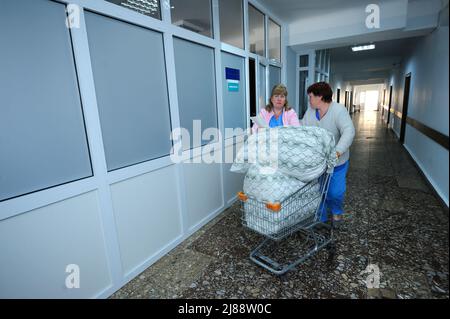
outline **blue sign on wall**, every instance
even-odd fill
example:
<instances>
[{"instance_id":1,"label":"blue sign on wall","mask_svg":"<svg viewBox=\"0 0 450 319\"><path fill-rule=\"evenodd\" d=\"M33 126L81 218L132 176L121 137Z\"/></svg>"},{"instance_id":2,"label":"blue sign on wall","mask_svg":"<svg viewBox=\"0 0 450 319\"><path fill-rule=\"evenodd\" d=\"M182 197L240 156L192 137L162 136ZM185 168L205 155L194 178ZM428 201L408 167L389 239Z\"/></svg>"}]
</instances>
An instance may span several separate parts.
<instances>
[{"instance_id":1,"label":"blue sign on wall","mask_svg":"<svg viewBox=\"0 0 450 319\"><path fill-rule=\"evenodd\" d=\"M226 67L225 69L226 77L227 80L240 80L240 71L239 69L235 69Z\"/></svg>"},{"instance_id":2,"label":"blue sign on wall","mask_svg":"<svg viewBox=\"0 0 450 319\"><path fill-rule=\"evenodd\" d=\"M228 91L231 92L238 92L239 90L240 76L240 70L226 67L225 69L225 73L227 82Z\"/></svg>"}]
</instances>

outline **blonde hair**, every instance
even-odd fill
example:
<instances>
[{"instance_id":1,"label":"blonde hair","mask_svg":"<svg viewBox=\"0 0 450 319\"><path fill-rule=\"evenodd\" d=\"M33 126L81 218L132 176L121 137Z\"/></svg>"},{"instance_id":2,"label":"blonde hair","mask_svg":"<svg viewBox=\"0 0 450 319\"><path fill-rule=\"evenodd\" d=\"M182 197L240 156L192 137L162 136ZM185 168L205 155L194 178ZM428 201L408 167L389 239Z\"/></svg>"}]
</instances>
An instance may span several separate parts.
<instances>
[{"instance_id":1,"label":"blonde hair","mask_svg":"<svg viewBox=\"0 0 450 319\"><path fill-rule=\"evenodd\" d=\"M265 107L266 111L270 112L272 111L274 106L273 105L271 100L274 95L284 95L286 98L284 106L284 110L287 111L288 111L292 108L288 105L288 100L287 98L288 94L286 86L285 86L282 84L277 84L272 88L271 95L269 102Z\"/></svg>"}]
</instances>

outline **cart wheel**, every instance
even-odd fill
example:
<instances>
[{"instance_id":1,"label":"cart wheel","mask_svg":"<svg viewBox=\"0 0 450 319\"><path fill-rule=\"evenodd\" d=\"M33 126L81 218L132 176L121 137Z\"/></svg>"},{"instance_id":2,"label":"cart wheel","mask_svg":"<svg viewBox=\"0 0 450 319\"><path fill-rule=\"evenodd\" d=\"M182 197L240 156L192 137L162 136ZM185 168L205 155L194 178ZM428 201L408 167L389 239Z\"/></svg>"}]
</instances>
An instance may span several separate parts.
<instances>
[{"instance_id":1,"label":"cart wheel","mask_svg":"<svg viewBox=\"0 0 450 319\"><path fill-rule=\"evenodd\" d=\"M330 243L326 248L328 252L328 254L327 263L328 267L332 267L334 263L336 255L336 245L334 241Z\"/></svg>"},{"instance_id":2,"label":"cart wheel","mask_svg":"<svg viewBox=\"0 0 450 319\"><path fill-rule=\"evenodd\" d=\"M285 282L289 281L288 275L289 271L280 275L278 275L279 280L283 281L281 282Z\"/></svg>"},{"instance_id":3,"label":"cart wheel","mask_svg":"<svg viewBox=\"0 0 450 319\"><path fill-rule=\"evenodd\" d=\"M334 243L330 243L327 247L327 249L330 255L331 254L335 254L336 252L336 244Z\"/></svg>"}]
</instances>

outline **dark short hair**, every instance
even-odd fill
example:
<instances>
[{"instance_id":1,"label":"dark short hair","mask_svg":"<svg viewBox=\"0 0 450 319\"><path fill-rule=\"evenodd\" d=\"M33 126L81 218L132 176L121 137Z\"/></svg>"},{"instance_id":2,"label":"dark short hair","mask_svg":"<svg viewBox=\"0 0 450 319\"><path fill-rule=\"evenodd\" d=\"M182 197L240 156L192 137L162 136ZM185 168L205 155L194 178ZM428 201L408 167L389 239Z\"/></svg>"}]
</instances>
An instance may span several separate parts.
<instances>
[{"instance_id":1,"label":"dark short hair","mask_svg":"<svg viewBox=\"0 0 450 319\"><path fill-rule=\"evenodd\" d=\"M307 92L308 94L311 93L315 96L320 96L322 97L322 101L328 103L332 102L332 95L333 93L331 88L329 84L325 82L317 82L308 87Z\"/></svg>"}]
</instances>

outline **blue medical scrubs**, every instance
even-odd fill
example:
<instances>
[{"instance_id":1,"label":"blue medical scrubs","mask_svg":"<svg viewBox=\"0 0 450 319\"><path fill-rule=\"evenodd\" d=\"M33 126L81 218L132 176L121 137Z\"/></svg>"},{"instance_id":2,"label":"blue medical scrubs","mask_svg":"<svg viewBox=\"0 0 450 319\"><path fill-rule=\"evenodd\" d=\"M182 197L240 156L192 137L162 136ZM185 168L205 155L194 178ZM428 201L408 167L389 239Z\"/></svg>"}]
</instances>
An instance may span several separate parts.
<instances>
[{"instance_id":1,"label":"blue medical scrubs","mask_svg":"<svg viewBox=\"0 0 450 319\"><path fill-rule=\"evenodd\" d=\"M278 118L277 120L275 117L275 115L272 116L269 123L269 127L271 128L279 126L283 126L282 118L283 114L283 111Z\"/></svg>"},{"instance_id":2,"label":"blue medical scrubs","mask_svg":"<svg viewBox=\"0 0 450 319\"><path fill-rule=\"evenodd\" d=\"M339 215L343 213L343 202L346 189L346 176L348 169L349 165L349 161L346 161L345 163L335 167L331 178L325 202L325 205L322 206L321 212L321 221L326 222L328 218L327 212L330 211L334 215Z\"/></svg>"},{"instance_id":3,"label":"blue medical scrubs","mask_svg":"<svg viewBox=\"0 0 450 319\"><path fill-rule=\"evenodd\" d=\"M347 161L340 165L335 167L330 181L329 187L324 205L322 203L321 212L321 221L324 222L328 220L327 210L329 211L334 215L339 215L343 213L343 202L346 189L346 176L348 169L349 165L349 161ZM319 110L316 110L316 119L320 120Z\"/></svg>"}]
</instances>

